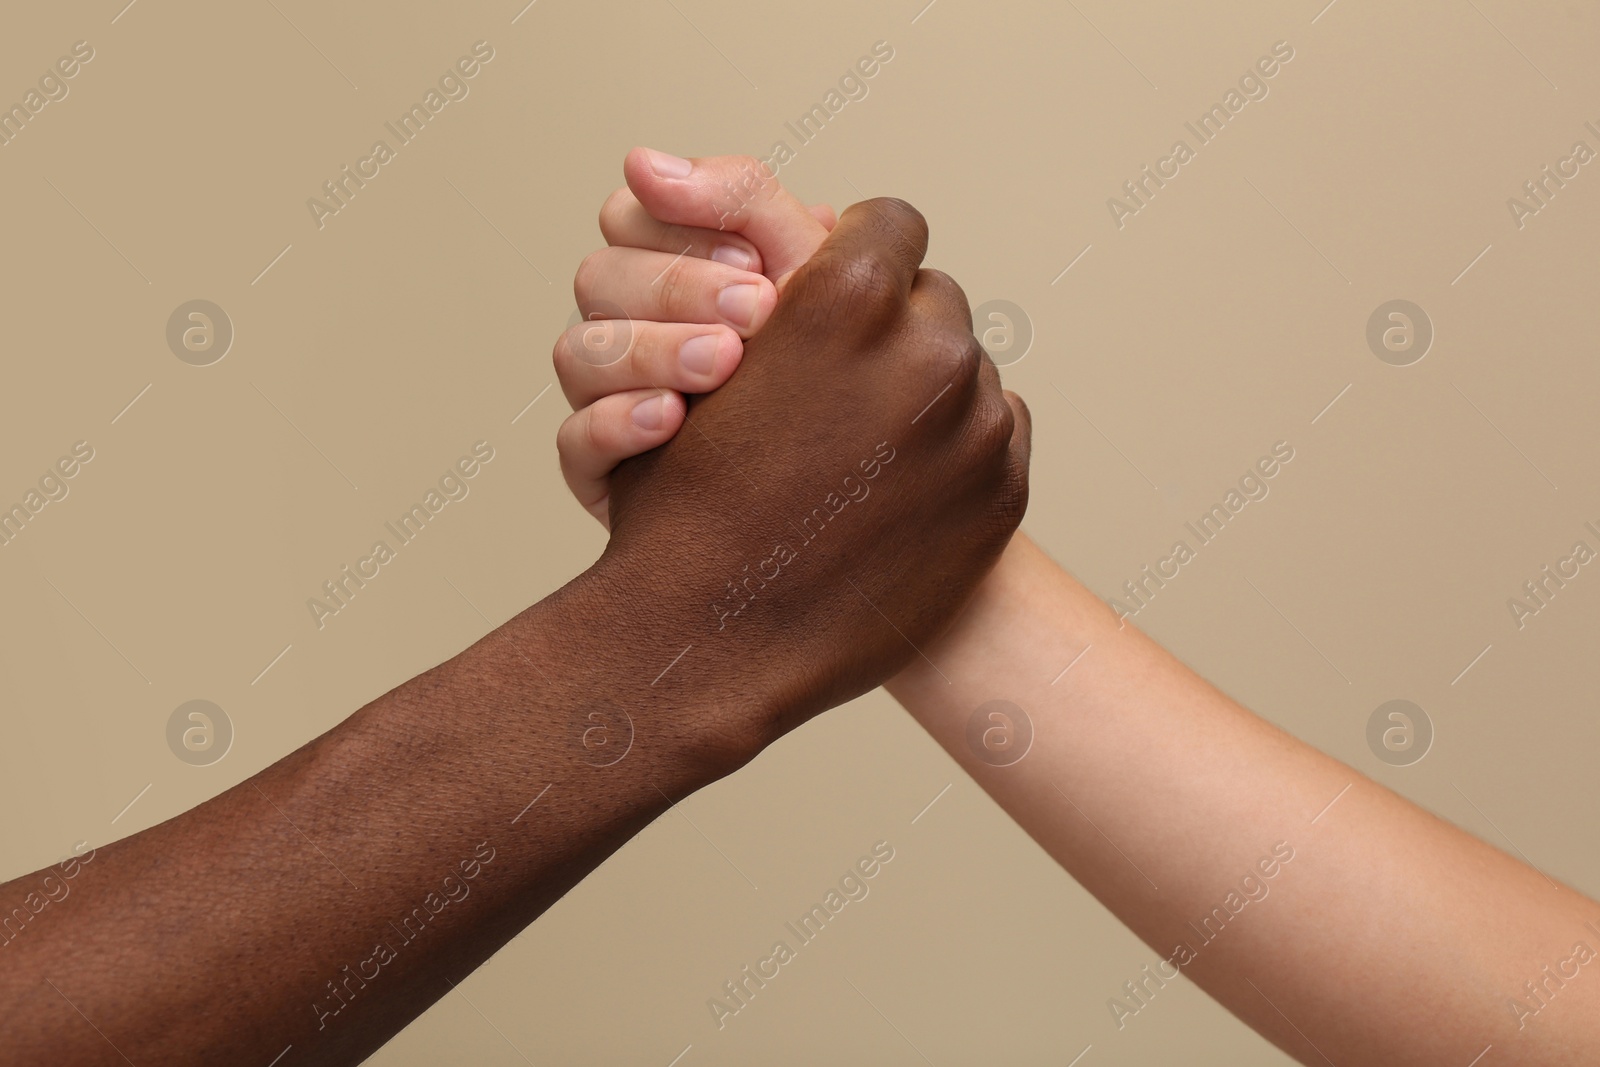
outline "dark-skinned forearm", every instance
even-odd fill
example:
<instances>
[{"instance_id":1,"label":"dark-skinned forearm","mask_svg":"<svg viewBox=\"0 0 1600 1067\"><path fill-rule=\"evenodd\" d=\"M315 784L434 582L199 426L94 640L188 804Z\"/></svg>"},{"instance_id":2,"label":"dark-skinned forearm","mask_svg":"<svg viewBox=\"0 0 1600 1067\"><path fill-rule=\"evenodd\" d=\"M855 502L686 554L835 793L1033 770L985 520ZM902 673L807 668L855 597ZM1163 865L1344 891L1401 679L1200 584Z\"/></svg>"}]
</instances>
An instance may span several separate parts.
<instances>
[{"instance_id":1,"label":"dark-skinned forearm","mask_svg":"<svg viewBox=\"0 0 1600 1067\"><path fill-rule=\"evenodd\" d=\"M701 722L729 724L712 693L650 683L662 661L629 615L638 595L589 574L506 624L469 649L374 701L328 733L201 807L96 852L73 872L69 896L0 948L0 993L8 1007L4 1042L11 1063L268 1063L291 1045L279 1065L356 1063L432 1004L669 804L746 758L734 730L721 729L708 750ZM47 870L0 887L6 908L34 892ZM589 709L625 707L634 728L619 719L586 718Z\"/></svg>"},{"instance_id":2,"label":"dark-skinned forearm","mask_svg":"<svg viewBox=\"0 0 1600 1067\"><path fill-rule=\"evenodd\" d=\"M1000 552L1026 505L1027 417L971 334L971 309L951 278L919 269L927 244L926 220L904 201L874 200L846 211L821 249L797 272L731 381L695 406L694 430L620 466L611 479L611 538L604 559L579 580L458 656L379 699L336 729L211 803L77 862L70 895L0 947L0 994L10 1008L0 1036L11 1063L351 1064L392 1035L675 799L740 765L781 732L882 682L942 629ZM581 738L631 715L632 748L620 762L586 749ZM0 889L15 899L54 874L41 871Z\"/></svg>"}]
</instances>

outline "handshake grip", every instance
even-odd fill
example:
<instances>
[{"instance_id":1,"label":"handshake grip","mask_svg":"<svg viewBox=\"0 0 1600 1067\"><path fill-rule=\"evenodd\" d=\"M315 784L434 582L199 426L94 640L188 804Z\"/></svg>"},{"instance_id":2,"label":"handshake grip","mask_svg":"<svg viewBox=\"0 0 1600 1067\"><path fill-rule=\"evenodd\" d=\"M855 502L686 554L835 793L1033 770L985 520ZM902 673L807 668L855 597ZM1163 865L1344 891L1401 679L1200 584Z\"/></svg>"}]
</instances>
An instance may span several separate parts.
<instances>
[{"instance_id":1,"label":"handshake grip","mask_svg":"<svg viewBox=\"0 0 1600 1067\"><path fill-rule=\"evenodd\" d=\"M613 474L610 500L612 537L599 566L623 572L649 654L675 665L647 687L653 700L674 691L697 701L758 746L823 710L886 682L945 629L1003 550L1025 511L1030 423L1021 400L1001 390L998 372L974 337L966 296L948 275L920 267L929 240L925 218L903 200L875 199L850 207L817 253L791 277L769 322L747 344L744 360L725 386L694 404L684 428L667 444L624 462Z\"/></svg>"}]
</instances>

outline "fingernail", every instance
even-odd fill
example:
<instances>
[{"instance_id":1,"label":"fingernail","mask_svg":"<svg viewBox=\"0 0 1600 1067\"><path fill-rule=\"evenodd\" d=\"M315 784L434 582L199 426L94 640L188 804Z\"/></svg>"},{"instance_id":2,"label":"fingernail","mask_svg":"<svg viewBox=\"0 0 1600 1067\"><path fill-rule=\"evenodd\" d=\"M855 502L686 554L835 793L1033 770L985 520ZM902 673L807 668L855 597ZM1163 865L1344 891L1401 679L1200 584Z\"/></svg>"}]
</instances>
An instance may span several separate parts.
<instances>
[{"instance_id":1,"label":"fingernail","mask_svg":"<svg viewBox=\"0 0 1600 1067\"><path fill-rule=\"evenodd\" d=\"M656 430L662 427L664 412L664 400L659 394L646 399L637 404L632 411L632 419L639 428L646 430Z\"/></svg>"},{"instance_id":2,"label":"fingernail","mask_svg":"<svg viewBox=\"0 0 1600 1067\"><path fill-rule=\"evenodd\" d=\"M720 345L720 336L716 334L702 334L689 339L681 345L679 354L682 366L691 373L699 375L709 375L715 369L716 355Z\"/></svg>"},{"instance_id":3,"label":"fingernail","mask_svg":"<svg viewBox=\"0 0 1600 1067\"><path fill-rule=\"evenodd\" d=\"M692 163L688 160L646 148L648 158L653 171L659 176L667 178L685 178L692 172Z\"/></svg>"},{"instance_id":4,"label":"fingernail","mask_svg":"<svg viewBox=\"0 0 1600 1067\"><path fill-rule=\"evenodd\" d=\"M756 313L760 296L760 289L758 285L750 283L742 283L723 288L717 298L716 304L718 312L730 323L744 327L750 326Z\"/></svg>"},{"instance_id":5,"label":"fingernail","mask_svg":"<svg viewBox=\"0 0 1600 1067\"><path fill-rule=\"evenodd\" d=\"M736 246L728 245L721 245L713 251L710 258L714 261L727 265L740 270L749 270L754 262L753 257L745 250Z\"/></svg>"}]
</instances>

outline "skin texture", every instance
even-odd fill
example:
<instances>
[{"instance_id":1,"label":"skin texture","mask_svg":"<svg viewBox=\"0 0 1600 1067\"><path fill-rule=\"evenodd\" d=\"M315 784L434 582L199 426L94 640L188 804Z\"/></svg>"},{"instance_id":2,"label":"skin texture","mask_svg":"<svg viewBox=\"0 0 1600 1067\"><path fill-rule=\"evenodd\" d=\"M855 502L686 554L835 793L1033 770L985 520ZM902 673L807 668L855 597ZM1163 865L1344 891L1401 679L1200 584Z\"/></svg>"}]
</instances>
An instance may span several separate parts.
<instances>
[{"instance_id":1,"label":"skin texture","mask_svg":"<svg viewBox=\"0 0 1600 1067\"><path fill-rule=\"evenodd\" d=\"M636 148L624 162L630 185L614 192L600 211L599 225L609 245L586 258L574 281L574 294L586 321L565 331L552 354L565 395L576 412L557 433L563 474L581 505L604 524L609 524L609 474L620 461L668 441L681 429L687 408L683 394L709 392L726 382L743 358L743 339L753 331L734 327L716 312L716 295L732 283L758 285L758 320L764 322L789 276L814 253L838 219L828 206L804 207L775 182L763 181L757 161L728 156L681 179L667 176L689 162L657 169L664 155ZM688 364L680 350L694 336L713 349L709 366ZM696 306L700 315L682 323L673 316ZM765 254L750 238L760 238Z\"/></svg>"},{"instance_id":2,"label":"skin texture","mask_svg":"<svg viewBox=\"0 0 1600 1067\"><path fill-rule=\"evenodd\" d=\"M889 690L1030 835L1150 947L1149 974L1132 971L1106 983L1106 1017L1113 1028L1135 1030L1162 1011L1176 971L1304 1064L1466 1065L1492 1045L1479 1064L1590 1065L1600 1062L1600 958L1565 965L1579 943L1600 952L1600 905L1417 806L1251 713L1176 660L1019 535L950 634L926 650L943 675L919 661L889 683ZM973 708L999 697L1024 708L1035 729L1032 750L1013 766L994 767L980 760L966 738ZM1265 878L1259 865L1275 848L1294 857ZM1230 915L1226 923L1198 929L1219 905Z\"/></svg>"},{"instance_id":3,"label":"skin texture","mask_svg":"<svg viewBox=\"0 0 1600 1067\"><path fill-rule=\"evenodd\" d=\"M0 945L6 1064L266 1064L355 1064L441 996L672 802L750 760L764 744L810 715L879 683L914 654L906 640L932 641L1000 552L1025 507L1027 426L979 357L961 291L944 276L918 270L926 236L919 214L898 201L859 204L803 269L749 352L760 373L743 374L693 414L696 429L617 471L609 493L615 535L595 567L465 651L370 703L339 726L230 791L157 827L0 887L0 904L29 911ZM808 520L868 457L878 461L869 496L833 512L757 600L725 627L709 607L733 578ZM805 376L828 380L827 390L800 389ZM918 409L943 389L943 399L919 421Z\"/></svg>"},{"instance_id":4,"label":"skin texture","mask_svg":"<svg viewBox=\"0 0 1600 1067\"><path fill-rule=\"evenodd\" d=\"M1107 1019L1117 1029L1138 1029L1145 1014L1162 1012L1163 991L1183 974L1289 1054L1308 1064L1592 1064L1600 1061L1600 906L1280 731L1216 690L1109 609L1019 533L956 624L888 684L889 690L1026 831L1151 948L1148 967L1107 985ZM659 239L637 216L641 210L677 227L701 225L698 247L715 247L714 196L754 163L736 156L695 160L689 176L664 180L637 149L624 165L629 188L613 195L601 217L606 238ZM767 262L792 271L792 258L824 240L827 230L785 194L766 189L736 224ZM1025 757L1004 767L988 763L969 733L975 710L997 698L1021 707L1034 733ZM627 456L631 441L623 432L572 458L603 485L610 456ZM1015 715L979 721L997 747L1016 736L1023 720ZM584 394L595 409L609 403L603 370L588 374ZM684 388L669 376L653 383L635 376L626 387ZM626 307L636 295L614 286L607 296Z\"/></svg>"},{"instance_id":5,"label":"skin texture","mask_svg":"<svg viewBox=\"0 0 1600 1067\"><path fill-rule=\"evenodd\" d=\"M874 687L885 663L904 664L943 628L1009 539L1025 504L1026 420L1020 401L999 392L998 373L971 336L970 311L958 286L939 271L918 270L928 236L922 217L901 201L879 200L855 206L841 219L830 240L793 278L778 308L731 382L696 406L672 447L647 453L615 473L610 498L611 551L647 556L645 545L667 548L663 574L687 545L724 580L688 591L704 618L703 643L680 671L747 672L753 685L796 694L788 703L807 716ZM950 513L936 528L920 526L914 502L942 496ZM650 596L671 600L683 595L676 580L650 589ZM788 507L767 506L780 479ZM751 405L750 397L783 397L783 405ZM791 573L808 579L802 590L787 581ZM860 413L854 420L836 417L847 406ZM849 542L832 534L841 527L854 532Z\"/></svg>"}]
</instances>

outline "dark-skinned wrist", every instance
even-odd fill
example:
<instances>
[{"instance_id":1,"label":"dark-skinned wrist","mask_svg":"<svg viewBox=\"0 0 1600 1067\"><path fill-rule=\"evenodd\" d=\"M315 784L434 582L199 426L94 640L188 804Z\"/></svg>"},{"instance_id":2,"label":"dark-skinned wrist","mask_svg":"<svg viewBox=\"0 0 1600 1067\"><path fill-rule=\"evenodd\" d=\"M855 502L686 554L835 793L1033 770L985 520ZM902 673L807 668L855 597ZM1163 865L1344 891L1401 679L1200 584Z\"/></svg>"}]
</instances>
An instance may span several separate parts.
<instances>
[{"instance_id":1,"label":"dark-skinned wrist","mask_svg":"<svg viewBox=\"0 0 1600 1067\"><path fill-rule=\"evenodd\" d=\"M545 716L574 760L595 767L615 754L604 746L626 743L644 749L686 791L732 773L755 756L781 732L773 725L784 718L778 696L764 691L762 677L736 635L718 631L698 581L639 554L609 551L591 568L481 641L481 648L515 678L529 714Z\"/></svg>"}]
</instances>

